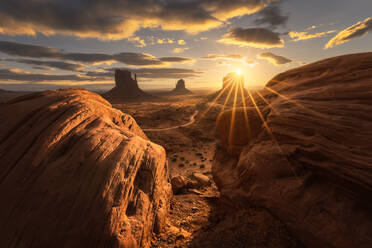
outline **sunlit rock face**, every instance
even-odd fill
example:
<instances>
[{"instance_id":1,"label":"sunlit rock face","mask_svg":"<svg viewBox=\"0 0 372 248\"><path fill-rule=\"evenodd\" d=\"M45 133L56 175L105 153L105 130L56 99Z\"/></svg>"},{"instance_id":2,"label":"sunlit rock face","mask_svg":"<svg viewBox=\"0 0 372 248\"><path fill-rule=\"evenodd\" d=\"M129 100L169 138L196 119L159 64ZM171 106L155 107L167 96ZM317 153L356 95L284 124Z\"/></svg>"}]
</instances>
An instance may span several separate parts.
<instances>
[{"instance_id":1,"label":"sunlit rock face","mask_svg":"<svg viewBox=\"0 0 372 248\"><path fill-rule=\"evenodd\" d=\"M372 242L372 207L371 203L372 187L372 116L372 53L364 53L337 57L324 60L288 71L280 74L267 83L266 88L245 99L250 108L247 111L250 125L249 130L244 127L244 109L239 109L235 114L235 130L230 140L228 131L224 132L233 120L234 111L230 110L221 115L217 124L217 133L218 145L213 164L213 176L221 194L222 200L237 208L246 208L248 204L263 207L286 224L291 232L308 247L369 247ZM255 114L253 100L256 104L265 123Z\"/></svg>"},{"instance_id":2,"label":"sunlit rock face","mask_svg":"<svg viewBox=\"0 0 372 248\"><path fill-rule=\"evenodd\" d=\"M192 92L186 88L185 81L186 80L181 79L177 81L175 89L174 88L171 92L171 94L176 95L181 95L192 94Z\"/></svg>"},{"instance_id":3,"label":"sunlit rock face","mask_svg":"<svg viewBox=\"0 0 372 248\"><path fill-rule=\"evenodd\" d=\"M0 207L0 247L149 247L152 233L161 231L165 224L171 188L168 178L168 171L165 150L149 140L132 117L113 108L111 104L98 95L85 90L69 90L48 91L22 96L0 106L0 193L4 200Z\"/></svg>"},{"instance_id":4,"label":"sunlit rock face","mask_svg":"<svg viewBox=\"0 0 372 248\"><path fill-rule=\"evenodd\" d=\"M150 97L150 95L141 90L138 86L136 74L132 75L134 74L130 71L117 69L116 71L115 69L115 87L109 91L104 94L105 97L121 97L125 98L144 97Z\"/></svg>"}]
</instances>

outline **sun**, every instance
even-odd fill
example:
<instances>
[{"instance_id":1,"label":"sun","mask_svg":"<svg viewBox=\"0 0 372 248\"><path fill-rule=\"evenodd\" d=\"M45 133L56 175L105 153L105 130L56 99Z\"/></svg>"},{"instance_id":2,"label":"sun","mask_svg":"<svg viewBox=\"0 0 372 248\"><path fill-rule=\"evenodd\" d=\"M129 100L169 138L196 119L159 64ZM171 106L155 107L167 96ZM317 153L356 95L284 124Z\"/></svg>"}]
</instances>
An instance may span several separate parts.
<instances>
[{"instance_id":1,"label":"sun","mask_svg":"<svg viewBox=\"0 0 372 248\"><path fill-rule=\"evenodd\" d=\"M242 70L239 68L238 67L235 71L237 75L241 75L242 74Z\"/></svg>"}]
</instances>

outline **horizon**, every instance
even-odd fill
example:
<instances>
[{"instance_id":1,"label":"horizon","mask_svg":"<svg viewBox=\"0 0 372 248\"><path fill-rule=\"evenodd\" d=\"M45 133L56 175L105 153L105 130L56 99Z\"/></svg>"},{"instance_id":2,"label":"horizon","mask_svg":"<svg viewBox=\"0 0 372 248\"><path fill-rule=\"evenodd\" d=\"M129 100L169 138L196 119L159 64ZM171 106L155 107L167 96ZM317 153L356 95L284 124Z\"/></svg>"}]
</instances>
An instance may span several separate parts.
<instances>
[{"instance_id":1,"label":"horizon","mask_svg":"<svg viewBox=\"0 0 372 248\"><path fill-rule=\"evenodd\" d=\"M137 73L139 86L144 90L166 90L174 88L177 81L182 78L186 81L186 87L190 89L220 89L223 77L229 72L240 70L245 77L245 88L261 88L277 74L316 61L345 54L367 52L371 51L372 37L369 33L372 29L372 19L369 11L372 7L372 2L367 0L349 1L344 0L318 1L307 2L290 0L284 1L209 1L209 8L201 1L194 0L174 1L131 1L105 2L105 13L101 12L102 7L98 0L83 3L79 1L51 1L50 4L35 2L24 4L21 0L0 2L0 15L3 21L0 25L0 88L5 90L34 91L73 87L99 91L108 90L114 86L113 69L124 68ZM90 17L91 10L97 16ZM148 11L156 7L158 11ZM43 11L36 13L40 7ZM344 15L346 9L349 15Z\"/></svg>"}]
</instances>

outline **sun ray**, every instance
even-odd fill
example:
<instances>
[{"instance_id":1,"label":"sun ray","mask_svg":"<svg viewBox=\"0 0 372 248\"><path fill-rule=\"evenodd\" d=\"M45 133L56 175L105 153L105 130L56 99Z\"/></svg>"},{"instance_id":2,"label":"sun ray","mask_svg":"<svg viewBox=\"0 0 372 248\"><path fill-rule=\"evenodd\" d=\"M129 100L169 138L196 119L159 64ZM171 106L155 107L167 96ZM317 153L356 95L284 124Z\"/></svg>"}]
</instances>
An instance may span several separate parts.
<instances>
[{"instance_id":1,"label":"sun ray","mask_svg":"<svg viewBox=\"0 0 372 248\"><path fill-rule=\"evenodd\" d=\"M244 89L243 84L238 85L240 86L240 91L242 99L243 109L244 113L245 123L246 128L249 133L249 136L251 136L249 121L245 99Z\"/></svg>"},{"instance_id":2,"label":"sun ray","mask_svg":"<svg viewBox=\"0 0 372 248\"><path fill-rule=\"evenodd\" d=\"M227 96L221 110L221 112L223 112L225 108L227 103L228 103L229 100L234 87L232 86L231 86Z\"/></svg>"},{"instance_id":3,"label":"sun ray","mask_svg":"<svg viewBox=\"0 0 372 248\"><path fill-rule=\"evenodd\" d=\"M281 118L280 115L280 113L273 107L271 103L269 103L267 99L259 92L256 92L259 97L273 110L273 112Z\"/></svg>"},{"instance_id":4,"label":"sun ray","mask_svg":"<svg viewBox=\"0 0 372 248\"><path fill-rule=\"evenodd\" d=\"M201 114L200 119L204 118L204 117L209 110L215 105L217 101L229 87L232 87L233 81L231 80L229 80L228 85L224 88L221 90L220 91L218 95L214 98L212 102L205 111Z\"/></svg>"},{"instance_id":5,"label":"sun ray","mask_svg":"<svg viewBox=\"0 0 372 248\"><path fill-rule=\"evenodd\" d=\"M273 93L282 98L288 102L289 102L315 115L323 118L327 118L327 116L321 113L308 108L304 106L298 102L287 97L283 95L269 87L265 86L264 88L268 90Z\"/></svg>"},{"instance_id":6,"label":"sun ray","mask_svg":"<svg viewBox=\"0 0 372 248\"><path fill-rule=\"evenodd\" d=\"M248 93L251 100L262 122L269 135L275 144L275 146L279 151L283 156L284 154L284 153L279 144L273 133L269 127L262 114L254 99L251 94L249 90L248 89ZM292 171L297 178L298 176L294 169L293 170L293 165L290 163L289 162Z\"/></svg>"},{"instance_id":7,"label":"sun ray","mask_svg":"<svg viewBox=\"0 0 372 248\"><path fill-rule=\"evenodd\" d=\"M229 135L228 144L232 144L233 142L233 140L231 140L235 137L233 136L234 132L234 127L235 121L236 107L237 95L237 91L238 87L236 82L234 86L235 88L234 97L232 113L231 118L230 124Z\"/></svg>"}]
</instances>

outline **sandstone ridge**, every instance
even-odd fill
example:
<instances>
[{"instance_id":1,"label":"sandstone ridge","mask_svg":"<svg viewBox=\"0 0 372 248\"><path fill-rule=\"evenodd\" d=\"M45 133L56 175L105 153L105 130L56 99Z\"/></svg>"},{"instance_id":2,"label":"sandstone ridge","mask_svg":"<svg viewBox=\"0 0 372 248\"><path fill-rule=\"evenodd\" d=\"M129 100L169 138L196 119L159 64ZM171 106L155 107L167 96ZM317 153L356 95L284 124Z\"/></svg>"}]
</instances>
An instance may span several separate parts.
<instances>
[{"instance_id":1,"label":"sandstone ridge","mask_svg":"<svg viewBox=\"0 0 372 248\"><path fill-rule=\"evenodd\" d=\"M341 56L324 60L281 73L268 82L265 88L253 96L254 102L247 97L249 124L245 124L244 109L230 110L221 114L217 124L217 136L219 143L213 164L213 176L221 194L222 199L232 206L245 209L249 204L262 207L268 210L288 227L295 237L309 247L369 247L372 243L372 207L370 198L372 194L372 116L372 53L365 53ZM262 115L254 114L256 104ZM229 121L236 117L236 121ZM228 129L233 125L233 130Z\"/></svg>"}]
</instances>

